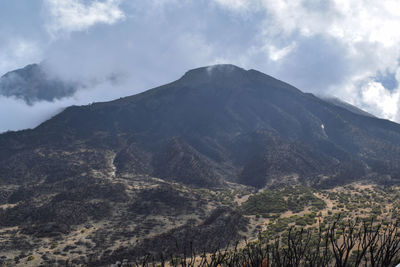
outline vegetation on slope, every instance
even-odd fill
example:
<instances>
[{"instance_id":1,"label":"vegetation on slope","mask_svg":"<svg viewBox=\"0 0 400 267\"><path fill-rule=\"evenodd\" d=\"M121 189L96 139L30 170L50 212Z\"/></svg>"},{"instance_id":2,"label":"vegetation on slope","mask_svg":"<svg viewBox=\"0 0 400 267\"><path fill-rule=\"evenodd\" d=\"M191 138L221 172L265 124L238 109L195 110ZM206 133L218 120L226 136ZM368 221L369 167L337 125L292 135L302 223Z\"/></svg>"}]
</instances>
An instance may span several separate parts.
<instances>
[{"instance_id":1,"label":"vegetation on slope","mask_svg":"<svg viewBox=\"0 0 400 267\"><path fill-rule=\"evenodd\" d=\"M313 194L311 188L301 187L284 187L284 188L272 190L270 189L251 196L249 198L242 206L244 213L250 215L261 215L267 217L271 213L282 213L289 210L295 212L295 213L303 211L307 207L312 207L315 211L320 210L326 207L325 202Z\"/></svg>"},{"instance_id":2,"label":"vegetation on slope","mask_svg":"<svg viewBox=\"0 0 400 267\"><path fill-rule=\"evenodd\" d=\"M283 234L272 239L266 238L262 232L256 241L246 242L244 247L240 248L237 243L233 249L216 249L211 253L199 252L188 246L184 253L173 255L147 255L130 263L126 260L126 266L180 266L184 267L199 266L203 267L228 266L257 266L261 267L318 266L351 266L355 267L362 266L396 266L400 261L400 243L399 228L397 224L383 225L379 222L364 220L341 220L338 216L330 225L325 228L321 226L305 229L301 227L291 227Z\"/></svg>"}]
</instances>

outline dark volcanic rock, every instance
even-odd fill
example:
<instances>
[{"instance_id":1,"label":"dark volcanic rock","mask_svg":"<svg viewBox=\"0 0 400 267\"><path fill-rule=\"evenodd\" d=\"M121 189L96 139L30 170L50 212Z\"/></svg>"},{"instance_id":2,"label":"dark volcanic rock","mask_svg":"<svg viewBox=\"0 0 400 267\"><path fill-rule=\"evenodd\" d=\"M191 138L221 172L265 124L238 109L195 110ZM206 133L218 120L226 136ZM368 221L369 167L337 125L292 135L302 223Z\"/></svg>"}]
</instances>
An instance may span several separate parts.
<instances>
[{"instance_id":1,"label":"dark volcanic rock","mask_svg":"<svg viewBox=\"0 0 400 267\"><path fill-rule=\"evenodd\" d=\"M119 174L129 173L130 174L138 174L149 173L151 172L150 159L150 155L139 148L137 144L131 143L124 148L118 152L114 160L114 164Z\"/></svg>"},{"instance_id":2,"label":"dark volcanic rock","mask_svg":"<svg viewBox=\"0 0 400 267\"><path fill-rule=\"evenodd\" d=\"M157 153L153 156L153 160L152 164L154 169L153 175L164 179L177 181L186 184L191 184L199 186L214 186L221 183L221 176L217 171L215 163L198 152L192 147L176 138L173 138Z\"/></svg>"}]
</instances>

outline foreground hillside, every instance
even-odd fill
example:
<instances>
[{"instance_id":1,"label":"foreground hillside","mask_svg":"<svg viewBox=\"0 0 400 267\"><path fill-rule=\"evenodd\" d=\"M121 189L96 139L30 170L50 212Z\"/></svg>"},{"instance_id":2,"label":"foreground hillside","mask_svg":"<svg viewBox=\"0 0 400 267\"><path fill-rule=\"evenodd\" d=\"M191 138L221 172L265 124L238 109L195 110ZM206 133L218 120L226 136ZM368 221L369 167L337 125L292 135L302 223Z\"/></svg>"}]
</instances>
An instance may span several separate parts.
<instances>
[{"instance_id":1,"label":"foreground hillside","mask_svg":"<svg viewBox=\"0 0 400 267\"><path fill-rule=\"evenodd\" d=\"M76 190L64 195L68 202L58 202L54 199L38 208L37 200L30 198L33 204L8 204L0 206L5 210L1 215L0 220L3 225L1 229L0 249L2 254L1 261L6 266L35 266L39 265L46 266L62 265L107 266L111 263L127 259L131 262L144 260L146 255L151 255L148 260L161 261L160 255L169 260L171 255L178 257L189 256L193 252L210 255L218 249L224 250L229 246L232 250L238 241L239 248L243 248L246 240L252 244L262 236L264 240L274 241L280 236L285 237L291 227L316 231L322 228L325 232L336 223L371 221L377 226L385 227L397 222L400 215L400 187L384 187L376 185L358 183L330 189L318 190L300 186L287 186L256 192L249 187L235 186L218 190L189 188L175 183L167 183L155 178L137 177L123 183L128 188L124 191L117 187L105 192L99 186L92 191L103 191L94 198L90 192L85 192L90 196L84 197ZM86 205L80 207L74 199L78 196L83 199ZM400 255L395 254L395 263ZM101 209L92 206L101 205Z\"/></svg>"},{"instance_id":2,"label":"foreground hillside","mask_svg":"<svg viewBox=\"0 0 400 267\"><path fill-rule=\"evenodd\" d=\"M106 265L117 260L139 258L149 253L155 256L181 254L189 247L197 251L208 252L248 239L256 240L260 232L272 240L278 234L284 235L291 226L316 227L318 220L329 226L339 214L341 218L375 219L386 224L397 221L400 173L400 125L363 114L320 99L255 70L246 70L230 65L218 65L189 71L179 80L143 93L109 102L77 107L70 107L35 129L0 134L0 262L10 265L29 265L80 264L98 266Z\"/></svg>"}]
</instances>

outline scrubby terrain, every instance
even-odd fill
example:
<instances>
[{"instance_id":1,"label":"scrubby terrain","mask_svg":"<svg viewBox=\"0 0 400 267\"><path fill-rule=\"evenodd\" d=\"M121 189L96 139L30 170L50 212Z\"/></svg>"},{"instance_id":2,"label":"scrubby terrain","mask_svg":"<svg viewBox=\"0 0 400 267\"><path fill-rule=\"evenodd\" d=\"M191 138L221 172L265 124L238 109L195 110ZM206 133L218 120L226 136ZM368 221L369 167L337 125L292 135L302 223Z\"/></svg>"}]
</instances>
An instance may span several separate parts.
<instances>
[{"instance_id":1,"label":"scrubby terrain","mask_svg":"<svg viewBox=\"0 0 400 267\"><path fill-rule=\"evenodd\" d=\"M184 253L189 247L195 251L208 253L222 247L232 246L237 242L243 248L245 240L257 240L261 234L269 240L284 235L293 225L306 229L319 226L328 227L339 217L368 220L374 219L388 225L399 217L400 175L400 125L373 117L320 99L255 70L246 70L230 65L218 65L189 71L179 80L143 93L109 102L70 107L34 129L0 134L0 260L3 264L25 266L64 264L102 266L123 259L137 259L149 253L156 257Z\"/></svg>"}]
</instances>

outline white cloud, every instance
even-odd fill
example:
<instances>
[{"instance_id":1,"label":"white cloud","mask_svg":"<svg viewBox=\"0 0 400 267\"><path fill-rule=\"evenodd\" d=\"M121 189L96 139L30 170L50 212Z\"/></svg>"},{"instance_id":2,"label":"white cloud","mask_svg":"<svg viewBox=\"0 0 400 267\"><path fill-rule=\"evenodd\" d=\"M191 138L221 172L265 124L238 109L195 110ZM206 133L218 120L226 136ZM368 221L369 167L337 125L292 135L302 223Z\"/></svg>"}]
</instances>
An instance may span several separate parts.
<instances>
[{"instance_id":1,"label":"white cloud","mask_svg":"<svg viewBox=\"0 0 400 267\"><path fill-rule=\"evenodd\" d=\"M244 11L249 9L252 4L257 1L247 0L215 0L217 3L227 8L238 11Z\"/></svg>"},{"instance_id":2,"label":"white cloud","mask_svg":"<svg viewBox=\"0 0 400 267\"><path fill-rule=\"evenodd\" d=\"M278 65L264 64L283 79L298 86L303 90L319 93L323 92L334 95L347 101L357 104L375 114L392 120L400 118L397 98L397 93L391 92L378 83L370 79L379 73L394 72L399 68L400 48L400 6L396 0L273 0L213 0L218 4L228 10L250 10L259 11L261 7L266 14L261 25L259 40L264 43L256 47L252 46L252 50L266 51L270 60ZM334 41L340 49L328 46L326 53L318 46L324 43L313 41L321 38ZM335 79L329 79L329 75L325 75L322 80L320 72L327 68ZM315 47L314 52L312 47L301 45L310 41ZM277 65L283 71L276 71ZM297 62L288 62L295 58Z\"/></svg>"},{"instance_id":3,"label":"white cloud","mask_svg":"<svg viewBox=\"0 0 400 267\"><path fill-rule=\"evenodd\" d=\"M361 87L361 105L368 109L378 116L386 118L392 120L398 119L399 105L399 97L400 95L398 90L391 92L384 88L381 83L370 81L365 85Z\"/></svg>"},{"instance_id":4,"label":"white cloud","mask_svg":"<svg viewBox=\"0 0 400 267\"><path fill-rule=\"evenodd\" d=\"M358 50L361 43L373 45L380 51L384 50L394 53L391 48L397 47L400 42L400 24L400 9L397 1L385 0L380 1L368 0L333 0L329 1L315 0L304 1L300 0L261 0L267 13L271 15L274 23L272 28L270 17L266 21L264 33L268 36L271 32L276 33L289 35L299 31L303 36L324 35L328 35L338 39L345 43L354 53L363 52ZM396 52L397 57L400 52ZM387 60L384 56L383 60Z\"/></svg>"},{"instance_id":5,"label":"white cloud","mask_svg":"<svg viewBox=\"0 0 400 267\"><path fill-rule=\"evenodd\" d=\"M125 15L123 11L119 8L120 2L119 0L92 1L90 4L86 4L79 0L45 0L50 14L51 18L47 26L48 31L53 35L55 35L61 32L69 32L85 30L98 23L113 24L122 19L124 19Z\"/></svg>"},{"instance_id":6,"label":"white cloud","mask_svg":"<svg viewBox=\"0 0 400 267\"><path fill-rule=\"evenodd\" d=\"M33 128L39 125L39 124L55 115L67 107L73 105L86 105L95 102L111 101L120 97L131 95L137 92L130 88L124 83L119 84L112 81L106 81L82 90L78 90L73 96L53 101L54 102L42 101L36 102L31 105L26 104L23 100L12 97L0 96L0 133L10 130L19 130L29 128Z\"/></svg>"},{"instance_id":7,"label":"white cloud","mask_svg":"<svg viewBox=\"0 0 400 267\"><path fill-rule=\"evenodd\" d=\"M17 130L29 128L33 128L45 120L49 119L53 115L60 111L60 107L58 103L52 102L43 102L37 103L32 106L27 105L23 100L13 98L9 98L0 96L0 133L5 131L12 130ZM9 117L12 116L12 119Z\"/></svg>"},{"instance_id":8,"label":"white cloud","mask_svg":"<svg viewBox=\"0 0 400 267\"><path fill-rule=\"evenodd\" d=\"M293 43L283 48L279 48L273 45L267 45L267 47L266 47L268 51L269 57L272 61L278 61L285 57L286 56L295 48L296 44L297 43Z\"/></svg>"},{"instance_id":9,"label":"white cloud","mask_svg":"<svg viewBox=\"0 0 400 267\"><path fill-rule=\"evenodd\" d=\"M8 41L2 44L0 42L0 76L11 70L24 66L33 62L36 62L41 59L42 55L41 50L36 42L22 38L15 37L8 40Z\"/></svg>"}]
</instances>

